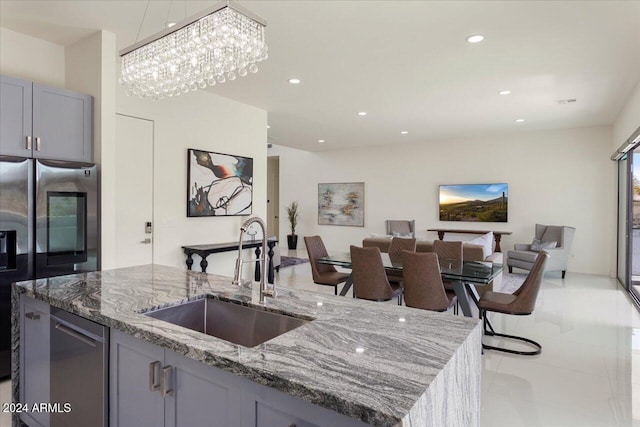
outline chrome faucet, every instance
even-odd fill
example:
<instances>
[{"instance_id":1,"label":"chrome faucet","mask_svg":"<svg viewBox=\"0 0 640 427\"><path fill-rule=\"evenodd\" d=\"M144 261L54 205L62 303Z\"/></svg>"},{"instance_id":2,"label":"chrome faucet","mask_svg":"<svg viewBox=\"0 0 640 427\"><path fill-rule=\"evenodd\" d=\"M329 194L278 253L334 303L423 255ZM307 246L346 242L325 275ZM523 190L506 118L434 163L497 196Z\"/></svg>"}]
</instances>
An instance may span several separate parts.
<instances>
[{"instance_id":1,"label":"chrome faucet","mask_svg":"<svg viewBox=\"0 0 640 427\"><path fill-rule=\"evenodd\" d=\"M242 263L243 237L252 223L258 223L262 231L263 238L262 247L262 256L259 260L261 264L260 293L259 304L264 304L266 296L276 297L276 288L274 283L272 289L267 289L265 283L267 248L267 240L265 223L260 217L251 217L244 222L240 229L241 230L238 247L238 256L236 263L234 276L232 284L237 285L241 285L240 278Z\"/></svg>"}]
</instances>

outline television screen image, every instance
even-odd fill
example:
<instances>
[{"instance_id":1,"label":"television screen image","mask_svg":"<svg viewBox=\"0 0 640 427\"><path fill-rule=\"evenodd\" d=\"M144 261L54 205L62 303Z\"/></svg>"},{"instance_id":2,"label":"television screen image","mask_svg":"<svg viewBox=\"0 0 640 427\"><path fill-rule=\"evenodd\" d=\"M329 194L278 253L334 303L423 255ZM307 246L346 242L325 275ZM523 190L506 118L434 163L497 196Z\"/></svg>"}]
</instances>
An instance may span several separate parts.
<instances>
[{"instance_id":1,"label":"television screen image","mask_svg":"<svg viewBox=\"0 0 640 427\"><path fill-rule=\"evenodd\" d=\"M508 186L505 182L495 184L472 184L450 185L440 185L439 190L439 220L444 221L487 222L507 222L508 202Z\"/></svg>"}]
</instances>

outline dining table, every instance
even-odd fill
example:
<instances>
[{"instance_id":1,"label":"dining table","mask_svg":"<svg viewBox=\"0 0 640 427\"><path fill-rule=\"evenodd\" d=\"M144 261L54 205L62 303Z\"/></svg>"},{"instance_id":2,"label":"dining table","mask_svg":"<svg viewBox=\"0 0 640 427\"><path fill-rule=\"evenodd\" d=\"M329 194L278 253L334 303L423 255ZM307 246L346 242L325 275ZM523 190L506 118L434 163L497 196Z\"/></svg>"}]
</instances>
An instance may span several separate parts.
<instances>
[{"instance_id":1,"label":"dining table","mask_svg":"<svg viewBox=\"0 0 640 427\"><path fill-rule=\"evenodd\" d=\"M478 296L475 286L483 286L492 282L503 270L503 265L484 261L468 261L444 258L439 260L441 277L444 281L451 282L463 314L467 317L473 317L469 298L477 304ZM327 264L347 269L352 269L350 253L344 252L318 258L317 263ZM382 264L386 270L402 271L402 262L391 259L387 253L381 253ZM339 295L345 296L353 285L353 271L343 287Z\"/></svg>"}]
</instances>

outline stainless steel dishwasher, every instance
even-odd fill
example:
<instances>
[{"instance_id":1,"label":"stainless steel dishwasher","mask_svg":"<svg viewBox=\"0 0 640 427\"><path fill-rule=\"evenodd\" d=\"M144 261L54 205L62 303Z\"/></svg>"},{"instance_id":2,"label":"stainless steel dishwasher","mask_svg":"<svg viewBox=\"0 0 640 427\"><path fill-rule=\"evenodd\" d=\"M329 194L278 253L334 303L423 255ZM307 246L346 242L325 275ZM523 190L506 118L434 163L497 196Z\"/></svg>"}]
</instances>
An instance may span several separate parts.
<instances>
[{"instance_id":1,"label":"stainless steel dishwasher","mask_svg":"<svg viewBox=\"0 0 640 427\"><path fill-rule=\"evenodd\" d=\"M50 427L100 426L107 427L108 400L108 366L109 328L59 309L52 308L50 316L50 346L50 402L59 404L58 408L50 414Z\"/></svg>"}]
</instances>

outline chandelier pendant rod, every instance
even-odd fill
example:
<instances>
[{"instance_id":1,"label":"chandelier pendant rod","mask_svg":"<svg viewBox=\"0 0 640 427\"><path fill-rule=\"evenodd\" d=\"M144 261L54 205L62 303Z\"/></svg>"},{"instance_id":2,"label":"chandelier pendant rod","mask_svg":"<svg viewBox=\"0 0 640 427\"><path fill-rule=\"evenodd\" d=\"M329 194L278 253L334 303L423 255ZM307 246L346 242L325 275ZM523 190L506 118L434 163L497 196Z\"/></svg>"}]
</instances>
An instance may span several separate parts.
<instances>
[{"instance_id":1,"label":"chandelier pendant rod","mask_svg":"<svg viewBox=\"0 0 640 427\"><path fill-rule=\"evenodd\" d=\"M267 21L255 14L234 2L223 1L212 7L199 12L179 22L174 26L165 29L142 40L126 48L122 49L119 53L121 57L141 47L151 43L179 30L209 15L228 7L248 17L266 27Z\"/></svg>"}]
</instances>

